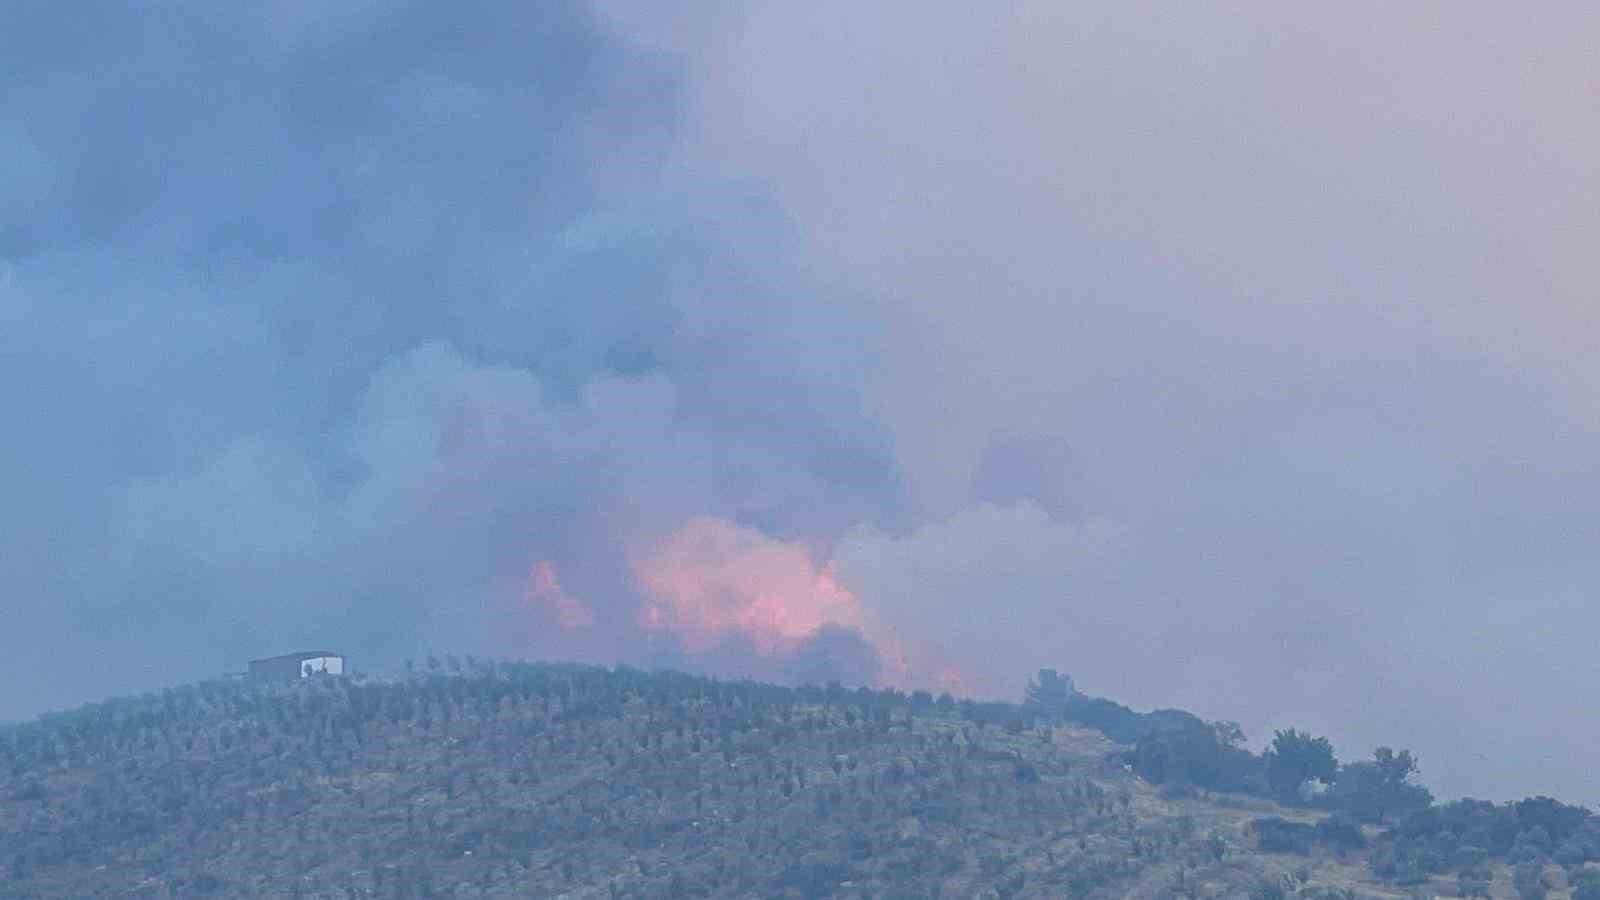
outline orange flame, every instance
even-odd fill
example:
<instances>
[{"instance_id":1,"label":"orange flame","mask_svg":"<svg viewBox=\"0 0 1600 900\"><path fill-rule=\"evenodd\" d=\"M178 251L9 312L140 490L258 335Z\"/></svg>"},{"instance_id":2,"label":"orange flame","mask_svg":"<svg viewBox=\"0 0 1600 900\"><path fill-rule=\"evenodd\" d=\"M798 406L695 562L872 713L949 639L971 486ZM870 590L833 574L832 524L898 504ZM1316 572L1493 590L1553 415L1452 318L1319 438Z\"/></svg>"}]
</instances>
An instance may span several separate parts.
<instances>
[{"instance_id":1,"label":"orange flame","mask_svg":"<svg viewBox=\"0 0 1600 900\"><path fill-rule=\"evenodd\" d=\"M692 653L707 649L728 631L743 631L763 655L789 650L826 623L860 628L862 616L856 596L838 582L830 567L817 565L803 544L779 541L722 519L701 516L690 520L634 563L635 574L653 598L641 612L645 627L673 632Z\"/></svg>"},{"instance_id":2,"label":"orange flame","mask_svg":"<svg viewBox=\"0 0 1600 900\"><path fill-rule=\"evenodd\" d=\"M805 543L781 541L716 517L695 517L634 560L633 569L649 596L639 616L646 629L672 633L691 654L707 651L729 632L744 633L761 654L777 657L792 652L823 625L834 624L858 629L872 644L881 658L877 685L948 692L962 697L974 693L974 678L937 648L908 643L875 619L848 587L841 583L831 563L816 561Z\"/></svg>"}]
</instances>

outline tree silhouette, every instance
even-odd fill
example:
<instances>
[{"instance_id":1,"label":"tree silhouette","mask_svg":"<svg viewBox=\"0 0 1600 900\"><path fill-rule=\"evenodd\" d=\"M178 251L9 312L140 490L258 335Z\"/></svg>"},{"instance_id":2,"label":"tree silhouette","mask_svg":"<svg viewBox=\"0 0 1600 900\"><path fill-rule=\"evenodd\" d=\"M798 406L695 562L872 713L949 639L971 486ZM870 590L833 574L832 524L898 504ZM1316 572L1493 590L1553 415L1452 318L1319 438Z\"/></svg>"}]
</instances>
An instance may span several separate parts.
<instances>
[{"instance_id":1,"label":"tree silhouette","mask_svg":"<svg viewBox=\"0 0 1600 900\"><path fill-rule=\"evenodd\" d=\"M1030 680L1025 692L1025 705L1034 708L1037 713L1056 719L1064 719L1071 699L1076 692L1071 678L1060 674L1055 668L1041 668L1036 679Z\"/></svg>"},{"instance_id":2,"label":"tree silhouette","mask_svg":"<svg viewBox=\"0 0 1600 900\"><path fill-rule=\"evenodd\" d=\"M1313 779L1332 784L1338 772L1338 764L1330 742L1326 737L1314 737L1307 733L1291 728L1276 731L1273 743L1266 754L1268 783L1277 797L1283 802L1296 802L1299 798L1300 786Z\"/></svg>"}]
</instances>

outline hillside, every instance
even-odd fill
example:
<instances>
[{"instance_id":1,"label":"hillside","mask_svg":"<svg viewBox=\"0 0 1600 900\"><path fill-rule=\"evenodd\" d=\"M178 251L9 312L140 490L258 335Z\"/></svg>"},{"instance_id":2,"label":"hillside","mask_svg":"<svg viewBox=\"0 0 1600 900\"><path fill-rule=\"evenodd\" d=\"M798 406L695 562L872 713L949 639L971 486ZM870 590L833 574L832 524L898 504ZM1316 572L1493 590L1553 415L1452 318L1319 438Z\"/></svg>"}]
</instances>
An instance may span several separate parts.
<instances>
[{"instance_id":1,"label":"hillside","mask_svg":"<svg viewBox=\"0 0 1600 900\"><path fill-rule=\"evenodd\" d=\"M95 705L0 729L0 897L987 897L1391 897L1478 890L1511 897L1537 867L1547 883L1563 888L1595 854L1572 850L1597 834L1587 811L1550 802L1421 808L1387 832L1308 806L1281 807L1251 791L1219 793L1170 776L1196 720L1180 713L1142 715L1079 695L1065 708L970 703L885 691L782 687L595 666L483 665L404 678L318 677L287 685L215 682Z\"/></svg>"}]
</instances>

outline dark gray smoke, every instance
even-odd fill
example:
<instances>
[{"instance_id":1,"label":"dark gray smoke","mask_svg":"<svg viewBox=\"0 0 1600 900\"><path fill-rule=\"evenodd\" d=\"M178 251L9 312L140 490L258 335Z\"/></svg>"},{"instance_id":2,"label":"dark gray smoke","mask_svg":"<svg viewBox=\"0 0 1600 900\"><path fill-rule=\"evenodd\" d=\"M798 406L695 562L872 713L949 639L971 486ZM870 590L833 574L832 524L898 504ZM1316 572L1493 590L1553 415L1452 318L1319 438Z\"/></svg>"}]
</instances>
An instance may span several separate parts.
<instances>
[{"instance_id":1,"label":"dark gray smoke","mask_svg":"<svg viewBox=\"0 0 1600 900\"><path fill-rule=\"evenodd\" d=\"M8 427L0 446L0 718L219 672L253 655L325 643L377 667L435 647L492 655L665 662L757 677L939 680L1009 697L1038 666L1060 667L1086 691L1242 721L1257 739L1290 724L1331 735L1347 758L1381 743L1413 748L1441 794L1600 796L1586 753L1600 731L1584 714L1596 680L1597 513L1596 210L1595 12L1575 6L1537 16L1487 4L1196 7L874 4L439 3L67 4L24 1L0 10L0 402ZM692 520L740 559L684 557L678 618L707 610L739 626L698 644L653 620L639 561ZM839 625L796 638L817 608ZM780 566L783 592L765 591L764 564Z\"/></svg>"},{"instance_id":2,"label":"dark gray smoke","mask_svg":"<svg viewBox=\"0 0 1600 900\"><path fill-rule=\"evenodd\" d=\"M691 61L685 166L758 174L794 220L811 271L858 292L892 326L867 395L889 429L919 520L909 531L851 531L835 550L841 578L898 631L949 647L977 680L1014 695L1029 669L1057 665L1090 691L1242 721L1257 740L1290 723L1330 734L1347 757L1386 743L1416 748L1427 780L1446 794L1558 793L1595 803L1600 784L1580 763L1600 731L1583 713L1600 668L1590 637L1600 626L1593 541L1600 505L1597 334L1600 114L1579 99L1600 87L1589 49L1600 37L1600 13L1572 4L1536 17L1484 3L1199 6L1022 2L1003 6L750 2L685 16L635 2L604 5L633 35Z\"/></svg>"},{"instance_id":3,"label":"dark gray smoke","mask_svg":"<svg viewBox=\"0 0 1600 900\"><path fill-rule=\"evenodd\" d=\"M0 717L219 672L287 646L332 644L372 667L433 647L607 659L640 657L644 635L625 550L698 514L723 516L785 538L808 537L894 514L901 504L887 432L864 412L859 386L870 357L862 314L837 312L838 298L784 261L785 222L758 182L678 174L667 154L682 122L682 63L619 37L580 3L452 3L127 6L22 2L0 12L7 98L0 140L0 400L10 425L0 451L3 532ZM524 603L530 569L549 561L596 621L571 633L538 619Z\"/></svg>"}]
</instances>

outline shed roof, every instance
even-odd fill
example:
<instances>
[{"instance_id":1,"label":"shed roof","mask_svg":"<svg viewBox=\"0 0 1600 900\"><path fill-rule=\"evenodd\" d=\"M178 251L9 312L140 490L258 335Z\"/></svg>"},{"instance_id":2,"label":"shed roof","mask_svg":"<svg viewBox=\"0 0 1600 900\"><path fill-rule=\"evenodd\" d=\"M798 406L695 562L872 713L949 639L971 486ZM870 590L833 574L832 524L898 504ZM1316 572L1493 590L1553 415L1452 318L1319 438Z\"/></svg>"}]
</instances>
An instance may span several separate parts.
<instances>
[{"instance_id":1,"label":"shed roof","mask_svg":"<svg viewBox=\"0 0 1600 900\"><path fill-rule=\"evenodd\" d=\"M250 660L251 664L291 660L300 661L322 657L338 657L343 658L344 654L335 651L321 650L309 650Z\"/></svg>"}]
</instances>

